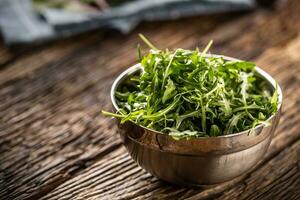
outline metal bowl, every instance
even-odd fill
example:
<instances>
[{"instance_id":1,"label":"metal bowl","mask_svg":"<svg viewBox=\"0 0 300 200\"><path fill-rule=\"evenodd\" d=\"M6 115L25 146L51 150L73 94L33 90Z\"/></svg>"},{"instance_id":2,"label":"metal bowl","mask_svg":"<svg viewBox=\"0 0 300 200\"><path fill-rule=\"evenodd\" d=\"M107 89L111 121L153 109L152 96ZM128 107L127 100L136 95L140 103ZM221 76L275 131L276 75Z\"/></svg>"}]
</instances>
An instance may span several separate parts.
<instances>
[{"instance_id":1,"label":"metal bowl","mask_svg":"<svg viewBox=\"0 0 300 200\"><path fill-rule=\"evenodd\" d=\"M278 87L279 99L279 104L277 112L266 121L272 122L270 126L258 125L249 135L249 130L229 135L214 137L205 137L190 139L174 140L171 136L137 125L132 122L127 122L123 124L118 123L119 127L118 131L124 144L132 158L144 169L160 179L176 184L189 186L214 184L224 182L232 179L244 173L249 170L262 159L268 148L279 120L281 111L282 97L282 91ZM127 77L131 74L141 69L140 65L134 65L119 75L113 84L111 90L111 100L116 111L120 110L115 99L115 92L119 84ZM256 73L268 82L271 90L276 89L276 82L270 75L258 67L256 67ZM222 56L226 60L238 60L233 58ZM208 55L210 56L219 57L219 55Z\"/></svg>"}]
</instances>

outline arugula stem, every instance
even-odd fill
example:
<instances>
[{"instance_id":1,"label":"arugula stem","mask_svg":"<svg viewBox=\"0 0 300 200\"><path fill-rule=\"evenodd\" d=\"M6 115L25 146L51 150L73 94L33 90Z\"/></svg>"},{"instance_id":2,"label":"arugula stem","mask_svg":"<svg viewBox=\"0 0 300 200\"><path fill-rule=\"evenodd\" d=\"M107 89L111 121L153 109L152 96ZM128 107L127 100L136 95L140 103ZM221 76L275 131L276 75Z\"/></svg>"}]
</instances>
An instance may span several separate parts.
<instances>
[{"instance_id":1,"label":"arugula stem","mask_svg":"<svg viewBox=\"0 0 300 200\"><path fill-rule=\"evenodd\" d=\"M144 35L140 33L139 36L145 43L146 44L152 49L157 50L158 50Z\"/></svg>"},{"instance_id":2,"label":"arugula stem","mask_svg":"<svg viewBox=\"0 0 300 200\"><path fill-rule=\"evenodd\" d=\"M170 60L168 64L164 73L163 80L161 88L162 91L165 85L165 81L168 75L168 72L173 61L177 51L177 49L172 55Z\"/></svg>"},{"instance_id":3,"label":"arugula stem","mask_svg":"<svg viewBox=\"0 0 300 200\"><path fill-rule=\"evenodd\" d=\"M209 42L203 51L202 50L201 57L202 57L206 54L212 45L213 44L213 40L210 40Z\"/></svg>"},{"instance_id":4,"label":"arugula stem","mask_svg":"<svg viewBox=\"0 0 300 200\"><path fill-rule=\"evenodd\" d=\"M125 115L113 113L102 110L102 112L101 110L102 114L109 116L115 117L118 118L124 118L125 116Z\"/></svg>"}]
</instances>

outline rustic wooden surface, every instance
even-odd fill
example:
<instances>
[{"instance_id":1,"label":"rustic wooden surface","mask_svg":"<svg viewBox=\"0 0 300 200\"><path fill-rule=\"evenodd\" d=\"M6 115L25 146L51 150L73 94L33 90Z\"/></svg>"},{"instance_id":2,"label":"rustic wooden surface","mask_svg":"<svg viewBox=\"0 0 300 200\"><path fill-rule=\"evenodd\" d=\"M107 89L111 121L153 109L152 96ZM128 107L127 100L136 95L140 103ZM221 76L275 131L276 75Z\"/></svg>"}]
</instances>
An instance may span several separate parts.
<instances>
[{"instance_id":1,"label":"rustic wooden surface","mask_svg":"<svg viewBox=\"0 0 300 200\"><path fill-rule=\"evenodd\" d=\"M18 53L11 53L2 46L0 50L0 161L0 199L165 199L203 199L207 198L228 199L300 199L300 2L296 0L280 0L272 10L260 9L251 13L243 14L210 16L160 23L149 23L139 26L136 31L128 36L114 35L110 36L94 33L54 43L31 50L23 50ZM109 91L112 81L122 70L136 62L137 32L142 32L154 41L160 47L171 47L193 48L197 45L204 45L210 38L216 42L211 52L254 61L278 80L284 91L284 100L283 113L279 127L264 160L259 163L253 171L226 183L207 188L184 188L165 183L145 172L132 161L116 134L116 129L110 119L100 115L100 109L110 109Z\"/></svg>"}]
</instances>

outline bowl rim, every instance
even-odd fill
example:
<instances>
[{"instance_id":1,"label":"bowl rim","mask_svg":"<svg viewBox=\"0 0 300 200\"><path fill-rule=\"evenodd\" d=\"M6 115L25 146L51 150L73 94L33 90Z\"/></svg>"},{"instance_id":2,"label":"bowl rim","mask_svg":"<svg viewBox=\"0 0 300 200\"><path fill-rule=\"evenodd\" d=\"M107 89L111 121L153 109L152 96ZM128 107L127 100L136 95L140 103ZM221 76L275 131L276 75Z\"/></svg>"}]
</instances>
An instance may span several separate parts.
<instances>
[{"instance_id":1,"label":"bowl rim","mask_svg":"<svg viewBox=\"0 0 300 200\"><path fill-rule=\"evenodd\" d=\"M283 96L281 88L274 78L265 71L256 65L255 66L255 71L263 78L270 83L274 90L277 86L278 96L278 102L277 111L266 120L264 121L267 122L271 122L276 115L280 112L282 106ZM115 97L115 92L117 88L121 82L126 77L134 73L139 69L141 69L141 65L142 64L138 63L128 68L119 75L114 81L111 87L110 95L113 106L116 111L119 112L119 108L116 102ZM248 134L251 129L249 129L236 133L225 135L218 136L214 137L196 137L192 139L196 140L207 140L215 138L230 138L246 134ZM227 61L243 61L243 60L227 56L215 54L204 54L204 56L209 58L211 57L220 58L220 57ZM151 129L148 128L141 125L139 125L132 121L129 121L139 127L140 127L149 131L157 134L161 134L171 138L173 137L169 135L162 132ZM261 124L254 127L254 130L259 130L266 126L265 124Z\"/></svg>"}]
</instances>

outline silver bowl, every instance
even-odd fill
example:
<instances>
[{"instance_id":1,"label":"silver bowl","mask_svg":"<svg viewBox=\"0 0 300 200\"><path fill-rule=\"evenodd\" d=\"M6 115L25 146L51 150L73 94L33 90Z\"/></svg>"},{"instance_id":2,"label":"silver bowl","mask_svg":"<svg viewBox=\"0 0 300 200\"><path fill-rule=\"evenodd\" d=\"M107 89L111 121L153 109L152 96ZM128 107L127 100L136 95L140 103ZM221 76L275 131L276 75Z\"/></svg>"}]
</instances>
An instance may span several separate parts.
<instances>
[{"instance_id":1,"label":"silver bowl","mask_svg":"<svg viewBox=\"0 0 300 200\"><path fill-rule=\"evenodd\" d=\"M278 87L279 101L278 111L267 120L272 125L258 125L249 135L249 130L229 135L214 137L207 137L190 139L174 140L171 136L137 125L132 122L127 122L123 124L118 123L119 127L118 131L124 144L132 158L144 169L153 175L165 181L181 185L191 186L200 185L209 185L228 181L248 171L262 159L268 148L279 120L281 111L282 97L282 91ZM111 89L111 98L115 111L120 110L115 99L115 92L118 86L125 78L142 68L138 64L129 68L118 76L114 82ZM266 80L269 84L271 90L275 90L276 86L275 80L267 73L258 67L256 67L257 74ZM222 56L226 60L238 60L233 58ZM220 57L220 55L210 55L208 56Z\"/></svg>"}]
</instances>

